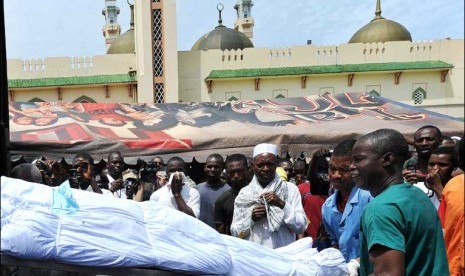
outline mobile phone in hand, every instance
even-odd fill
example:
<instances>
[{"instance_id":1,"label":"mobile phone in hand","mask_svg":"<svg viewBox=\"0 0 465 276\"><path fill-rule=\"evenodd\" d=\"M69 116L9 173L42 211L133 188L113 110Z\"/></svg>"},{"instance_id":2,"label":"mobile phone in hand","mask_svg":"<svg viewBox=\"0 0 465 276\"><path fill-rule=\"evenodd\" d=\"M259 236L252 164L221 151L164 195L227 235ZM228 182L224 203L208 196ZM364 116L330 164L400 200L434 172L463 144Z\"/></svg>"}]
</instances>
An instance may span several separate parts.
<instances>
[{"instance_id":1,"label":"mobile phone in hand","mask_svg":"<svg viewBox=\"0 0 465 276\"><path fill-rule=\"evenodd\" d=\"M412 164L413 165L408 165L407 167L407 171L408 170L414 173L416 172L416 166Z\"/></svg>"}]
</instances>

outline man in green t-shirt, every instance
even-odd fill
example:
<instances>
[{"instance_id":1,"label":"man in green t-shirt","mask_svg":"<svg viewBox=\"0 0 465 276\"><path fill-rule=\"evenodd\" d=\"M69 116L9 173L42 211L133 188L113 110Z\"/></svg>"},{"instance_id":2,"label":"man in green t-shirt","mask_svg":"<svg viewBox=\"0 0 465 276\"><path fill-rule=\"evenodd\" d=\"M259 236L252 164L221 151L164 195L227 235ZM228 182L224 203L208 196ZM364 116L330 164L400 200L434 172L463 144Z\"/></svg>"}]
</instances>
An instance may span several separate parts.
<instances>
[{"instance_id":1,"label":"man in green t-shirt","mask_svg":"<svg viewBox=\"0 0 465 276\"><path fill-rule=\"evenodd\" d=\"M402 134L392 129L380 129L359 138L355 144L352 151L353 161L350 167L352 178L359 187L369 191L374 198L364 209L360 225L361 235L360 274L365 275L371 274L378 275L449 275L447 260L441 226L435 207L421 190L408 183L404 183L402 172L403 163L408 155L408 145Z\"/></svg>"}]
</instances>

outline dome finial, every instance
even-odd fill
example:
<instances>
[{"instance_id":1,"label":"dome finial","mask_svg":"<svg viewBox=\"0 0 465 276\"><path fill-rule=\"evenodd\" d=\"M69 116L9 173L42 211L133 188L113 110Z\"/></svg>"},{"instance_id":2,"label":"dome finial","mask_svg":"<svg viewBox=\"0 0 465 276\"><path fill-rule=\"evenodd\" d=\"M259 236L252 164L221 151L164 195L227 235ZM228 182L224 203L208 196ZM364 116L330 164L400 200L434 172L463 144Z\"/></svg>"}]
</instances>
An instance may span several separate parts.
<instances>
[{"instance_id":1,"label":"dome finial","mask_svg":"<svg viewBox=\"0 0 465 276\"><path fill-rule=\"evenodd\" d=\"M218 3L217 5L217 9L219 12L219 21L218 19L219 26L222 26L222 19L221 15L222 11L224 8L223 4L222 3Z\"/></svg>"},{"instance_id":2,"label":"dome finial","mask_svg":"<svg viewBox=\"0 0 465 276\"><path fill-rule=\"evenodd\" d=\"M130 29L134 29L134 0L132 4L131 4L129 0L127 0L128 5L130 6L131 14L130 25Z\"/></svg>"},{"instance_id":3,"label":"dome finial","mask_svg":"<svg viewBox=\"0 0 465 276\"><path fill-rule=\"evenodd\" d=\"M381 7L380 0L377 0L376 7L375 16L374 20L377 19L383 19L383 17L381 15Z\"/></svg>"}]
</instances>

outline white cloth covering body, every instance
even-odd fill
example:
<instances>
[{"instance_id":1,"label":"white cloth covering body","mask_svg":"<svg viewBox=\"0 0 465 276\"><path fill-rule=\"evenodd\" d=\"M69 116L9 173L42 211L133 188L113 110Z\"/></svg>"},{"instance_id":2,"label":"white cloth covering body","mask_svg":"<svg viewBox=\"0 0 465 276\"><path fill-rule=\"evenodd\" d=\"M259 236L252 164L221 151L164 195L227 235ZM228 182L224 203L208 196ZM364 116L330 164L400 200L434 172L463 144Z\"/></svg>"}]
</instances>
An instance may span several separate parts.
<instances>
[{"instance_id":1,"label":"white cloth covering body","mask_svg":"<svg viewBox=\"0 0 465 276\"><path fill-rule=\"evenodd\" d=\"M3 253L19 258L39 260L53 260L66 263L88 266L109 267L153 267L161 269L199 274L238 275L309 275L342 275L347 272L342 254L333 248L318 252L312 247L311 238L305 238L278 250L274 250L243 240L220 234L197 219L152 201L139 202L118 199L73 189L68 189L79 207L69 214L67 208L62 208L60 213L55 213L56 207L53 201L56 188L1 176L1 247Z\"/></svg>"}]
</instances>

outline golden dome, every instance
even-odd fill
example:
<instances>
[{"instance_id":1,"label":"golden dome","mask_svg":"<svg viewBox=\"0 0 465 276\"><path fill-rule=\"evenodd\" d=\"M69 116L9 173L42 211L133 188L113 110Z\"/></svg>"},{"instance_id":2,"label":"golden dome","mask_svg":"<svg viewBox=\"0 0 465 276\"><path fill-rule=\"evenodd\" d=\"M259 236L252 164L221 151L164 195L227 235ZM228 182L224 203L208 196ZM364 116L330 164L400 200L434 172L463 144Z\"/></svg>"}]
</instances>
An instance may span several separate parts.
<instances>
[{"instance_id":1,"label":"golden dome","mask_svg":"<svg viewBox=\"0 0 465 276\"><path fill-rule=\"evenodd\" d=\"M134 30L135 29L131 28L113 42L107 51L107 54L121 54L134 53L135 49L135 43Z\"/></svg>"},{"instance_id":2,"label":"golden dome","mask_svg":"<svg viewBox=\"0 0 465 276\"><path fill-rule=\"evenodd\" d=\"M134 5L130 4L131 14L130 29L113 41L108 50L107 49L107 54L121 54L134 53L135 51L135 44L134 21Z\"/></svg>"},{"instance_id":3,"label":"golden dome","mask_svg":"<svg viewBox=\"0 0 465 276\"><path fill-rule=\"evenodd\" d=\"M394 21L386 19L381 16L380 0L377 0L377 5L375 14L375 18L369 23L361 28L353 35L349 41L349 43L372 43L392 41L412 41L411 35L409 31L402 25Z\"/></svg>"},{"instance_id":4,"label":"golden dome","mask_svg":"<svg viewBox=\"0 0 465 276\"><path fill-rule=\"evenodd\" d=\"M243 33L239 31L225 27L226 26L222 25L221 12L223 9L223 4L218 4L217 8L219 12L218 26L213 30L199 38L196 43L192 46L191 50L216 49L226 50L250 48L254 47L252 41Z\"/></svg>"},{"instance_id":5,"label":"golden dome","mask_svg":"<svg viewBox=\"0 0 465 276\"><path fill-rule=\"evenodd\" d=\"M228 28L222 25L220 25L210 32L201 37L197 42L193 45L191 50L214 49L229 50L234 49L234 50L254 47L254 46L250 39L243 33L233 29Z\"/></svg>"}]
</instances>

